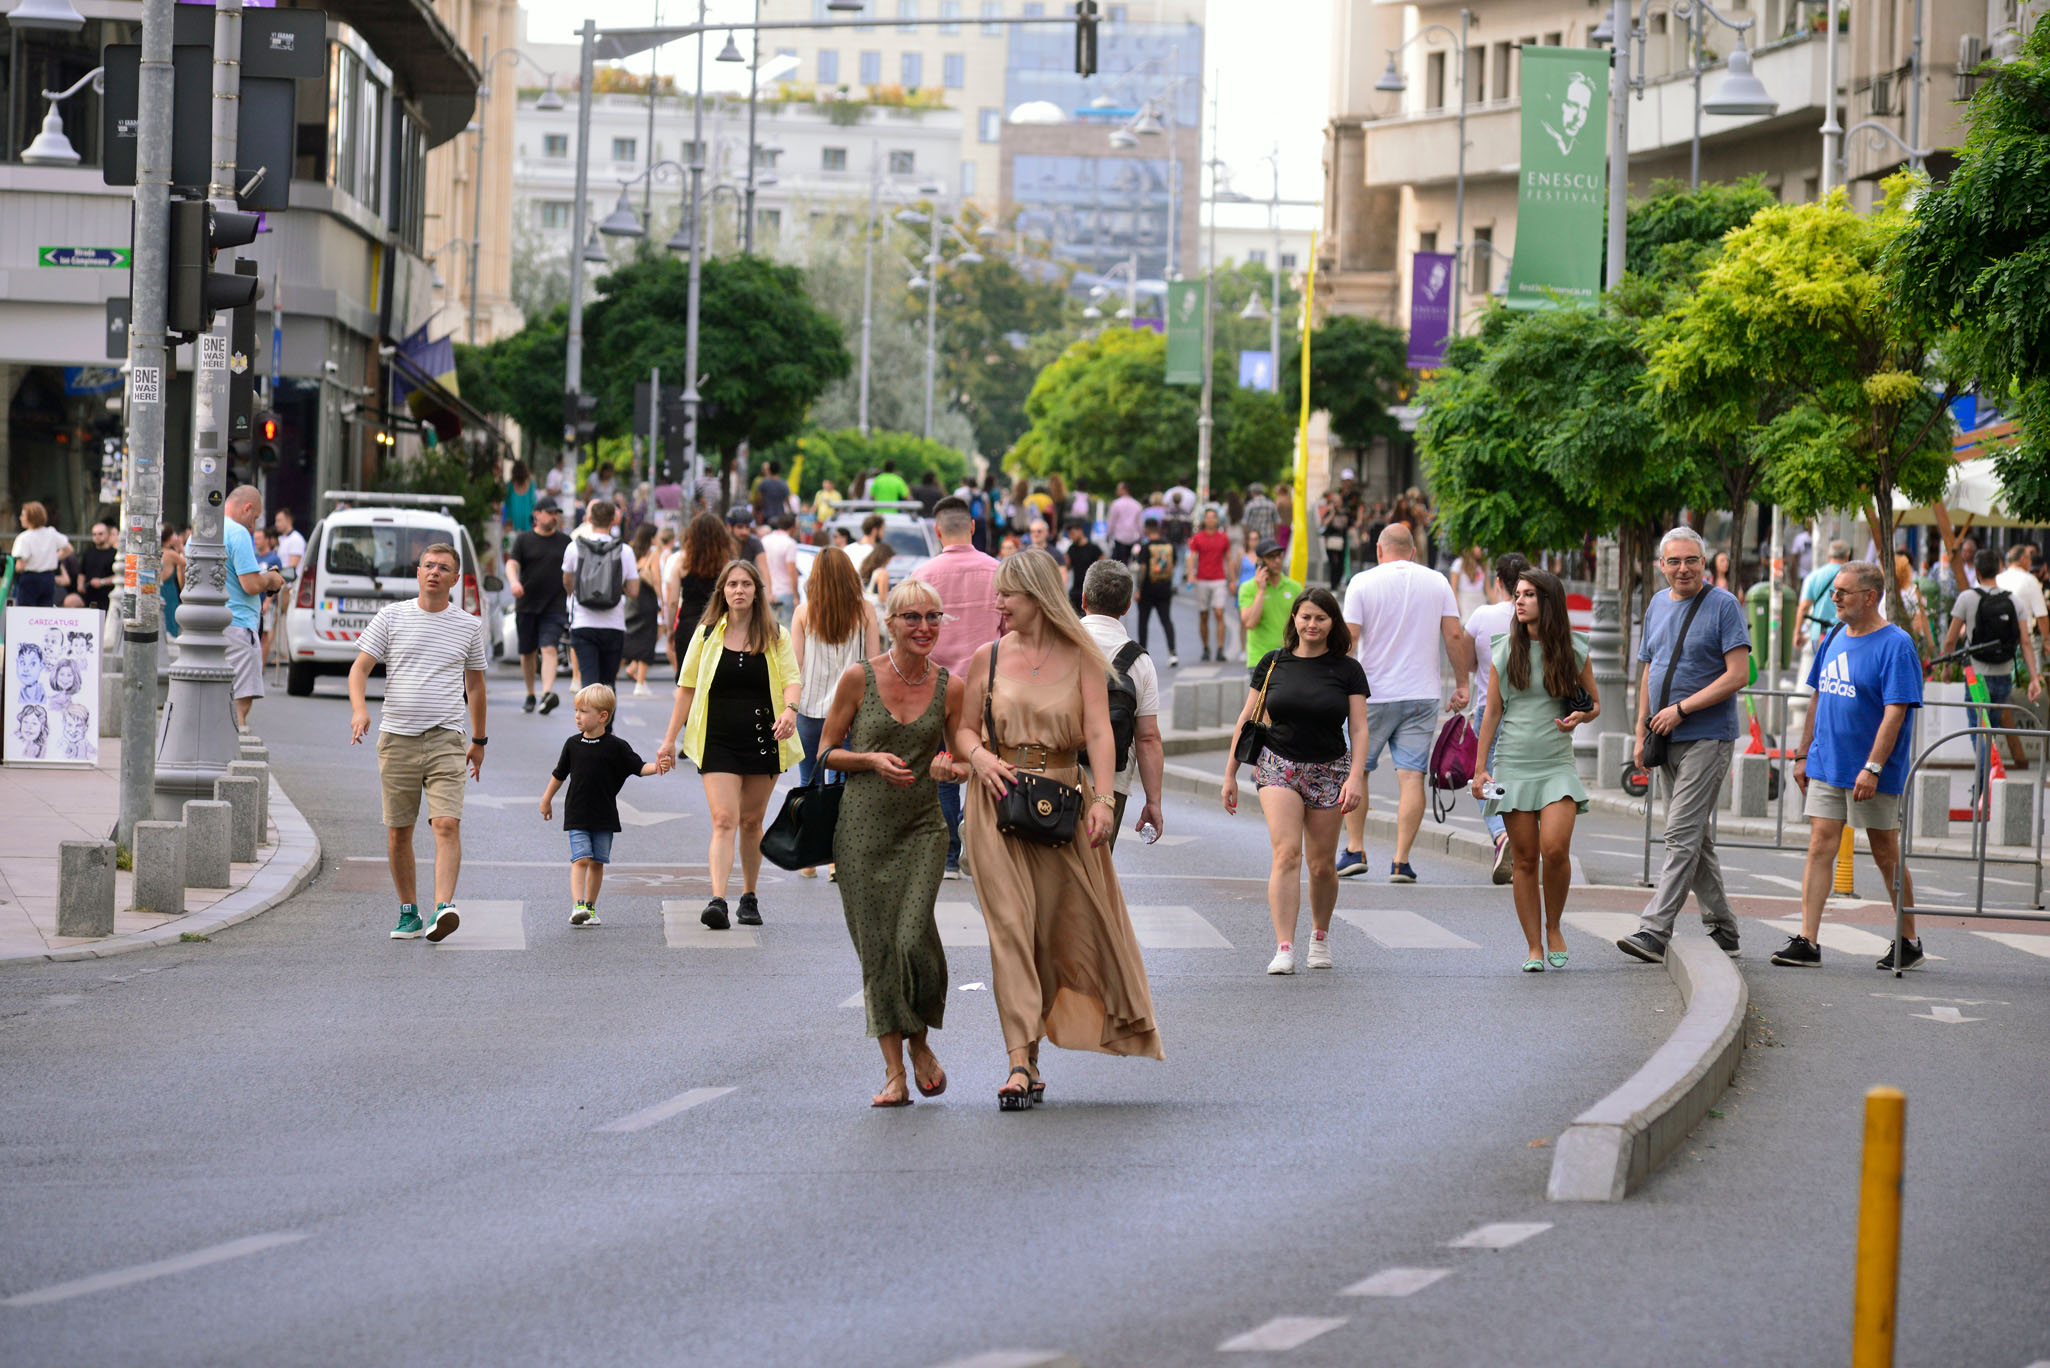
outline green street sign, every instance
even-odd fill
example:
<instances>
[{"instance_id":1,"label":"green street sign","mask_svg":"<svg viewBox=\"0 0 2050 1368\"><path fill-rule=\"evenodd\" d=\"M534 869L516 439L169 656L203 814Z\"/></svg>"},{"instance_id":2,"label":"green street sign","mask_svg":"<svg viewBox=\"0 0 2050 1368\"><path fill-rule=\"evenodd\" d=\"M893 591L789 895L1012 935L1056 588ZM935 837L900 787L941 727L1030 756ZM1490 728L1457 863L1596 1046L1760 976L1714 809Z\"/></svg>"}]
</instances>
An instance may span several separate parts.
<instances>
[{"instance_id":1,"label":"green street sign","mask_svg":"<svg viewBox=\"0 0 2050 1368\"><path fill-rule=\"evenodd\" d=\"M1202 340L1205 281L1171 282L1167 294L1167 339L1164 381L1169 384L1202 384L1204 362Z\"/></svg>"},{"instance_id":2,"label":"green street sign","mask_svg":"<svg viewBox=\"0 0 2050 1368\"><path fill-rule=\"evenodd\" d=\"M107 247L43 246L38 248L39 267L128 268L131 264L131 253L129 248Z\"/></svg>"},{"instance_id":3,"label":"green street sign","mask_svg":"<svg viewBox=\"0 0 2050 1368\"><path fill-rule=\"evenodd\" d=\"M1508 305L1514 309L1551 307L1561 298L1569 302L1590 302L1600 294L1607 193L1607 101L1610 59L1606 51L1539 46L1522 47L1521 88L1521 162L1518 178L1517 248L1510 271Z\"/></svg>"}]
</instances>

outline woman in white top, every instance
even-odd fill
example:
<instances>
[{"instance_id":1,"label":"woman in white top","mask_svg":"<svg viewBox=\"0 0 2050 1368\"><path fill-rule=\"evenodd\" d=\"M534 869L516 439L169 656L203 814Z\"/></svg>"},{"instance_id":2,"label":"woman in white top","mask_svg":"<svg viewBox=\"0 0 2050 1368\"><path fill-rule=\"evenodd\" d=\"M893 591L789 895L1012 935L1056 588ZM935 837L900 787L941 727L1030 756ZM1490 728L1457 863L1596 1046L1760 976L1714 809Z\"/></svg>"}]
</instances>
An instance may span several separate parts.
<instances>
[{"instance_id":1,"label":"woman in white top","mask_svg":"<svg viewBox=\"0 0 2050 1368\"><path fill-rule=\"evenodd\" d=\"M864 598L852 562L844 550L829 547L819 552L805 586L805 595L791 619L790 634L802 689L796 724L804 752L799 768L799 783L810 783L825 719L840 679L855 663L881 654L880 626L876 606ZM815 877L816 869L799 870L803 877Z\"/></svg>"},{"instance_id":2,"label":"woman in white top","mask_svg":"<svg viewBox=\"0 0 2050 1368\"><path fill-rule=\"evenodd\" d=\"M1489 569L1484 552L1477 544L1462 552L1447 575L1455 594L1462 622L1475 611L1492 601L1489 589Z\"/></svg>"},{"instance_id":3,"label":"woman in white top","mask_svg":"<svg viewBox=\"0 0 2050 1368\"><path fill-rule=\"evenodd\" d=\"M28 501L20 507L20 521L23 529L15 538L11 551L16 563L14 603L22 607L49 607L56 605L56 573L63 558L72 553L70 539L48 525L47 511L39 501Z\"/></svg>"}]
</instances>

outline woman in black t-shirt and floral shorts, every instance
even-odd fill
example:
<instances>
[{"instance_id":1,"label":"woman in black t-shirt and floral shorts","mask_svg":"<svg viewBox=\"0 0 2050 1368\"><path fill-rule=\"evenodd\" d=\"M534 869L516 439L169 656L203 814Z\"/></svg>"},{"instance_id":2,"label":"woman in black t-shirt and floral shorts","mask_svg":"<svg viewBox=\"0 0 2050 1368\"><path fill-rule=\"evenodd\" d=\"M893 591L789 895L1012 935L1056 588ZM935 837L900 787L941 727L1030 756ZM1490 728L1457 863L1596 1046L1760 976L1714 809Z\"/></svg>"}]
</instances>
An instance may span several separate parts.
<instances>
[{"instance_id":1,"label":"woman in black t-shirt and floral shorts","mask_svg":"<svg viewBox=\"0 0 2050 1368\"><path fill-rule=\"evenodd\" d=\"M1338 890L1335 858L1342 817L1362 803L1369 686L1362 667L1351 655L1351 639L1336 598L1326 589L1311 587L1294 600L1284 632L1284 645L1252 665L1249 691L1237 723L1222 786L1224 809L1235 816L1238 803L1237 734L1261 713L1263 687L1267 738L1255 768L1255 781L1273 849L1267 890L1278 949L1267 970L1271 975L1295 972L1293 939L1300 912L1302 866L1307 859L1313 930L1305 964L1310 968L1332 967L1328 933Z\"/></svg>"}]
</instances>

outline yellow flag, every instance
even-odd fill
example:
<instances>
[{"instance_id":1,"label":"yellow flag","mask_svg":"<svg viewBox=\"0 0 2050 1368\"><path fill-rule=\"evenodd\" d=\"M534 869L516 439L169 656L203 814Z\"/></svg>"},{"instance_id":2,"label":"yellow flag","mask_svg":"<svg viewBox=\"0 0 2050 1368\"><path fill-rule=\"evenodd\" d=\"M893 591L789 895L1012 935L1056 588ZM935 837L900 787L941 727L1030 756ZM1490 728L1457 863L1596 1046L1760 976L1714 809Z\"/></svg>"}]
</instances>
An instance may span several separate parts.
<instances>
[{"instance_id":1,"label":"yellow flag","mask_svg":"<svg viewBox=\"0 0 2050 1368\"><path fill-rule=\"evenodd\" d=\"M1310 243L1309 258L1301 304L1300 408L1293 477L1292 535L1290 541L1290 575L1300 583L1306 583L1310 542L1307 495L1308 465L1308 429L1311 412L1310 389L1310 358L1316 257L1316 238L1313 230Z\"/></svg>"}]
</instances>

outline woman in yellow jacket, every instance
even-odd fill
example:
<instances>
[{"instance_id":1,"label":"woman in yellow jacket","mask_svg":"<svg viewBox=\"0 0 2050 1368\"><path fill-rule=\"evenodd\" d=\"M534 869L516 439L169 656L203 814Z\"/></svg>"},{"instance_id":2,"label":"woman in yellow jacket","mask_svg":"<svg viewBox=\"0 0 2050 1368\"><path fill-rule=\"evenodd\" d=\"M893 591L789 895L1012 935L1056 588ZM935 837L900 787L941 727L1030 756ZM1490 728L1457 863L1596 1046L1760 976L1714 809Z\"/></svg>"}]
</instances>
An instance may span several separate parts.
<instances>
[{"instance_id":1,"label":"woman in yellow jacket","mask_svg":"<svg viewBox=\"0 0 2050 1368\"><path fill-rule=\"evenodd\" d=\"M755 564L736 558L720 572L719 589L691 634L680 669L672 714L658 755L674 759L680 732L685 753L701 774L713 825L709 857L713 895L700 917L705 927L727 930L730 912L724 895L737 842L744 884L735 915L744 926L762 924L755 888L761 865L760 845L766 808L780 773L803 758L795 726L802 687L789 636L775 621L772 601Z\"/></svg>"}]
</instances>

